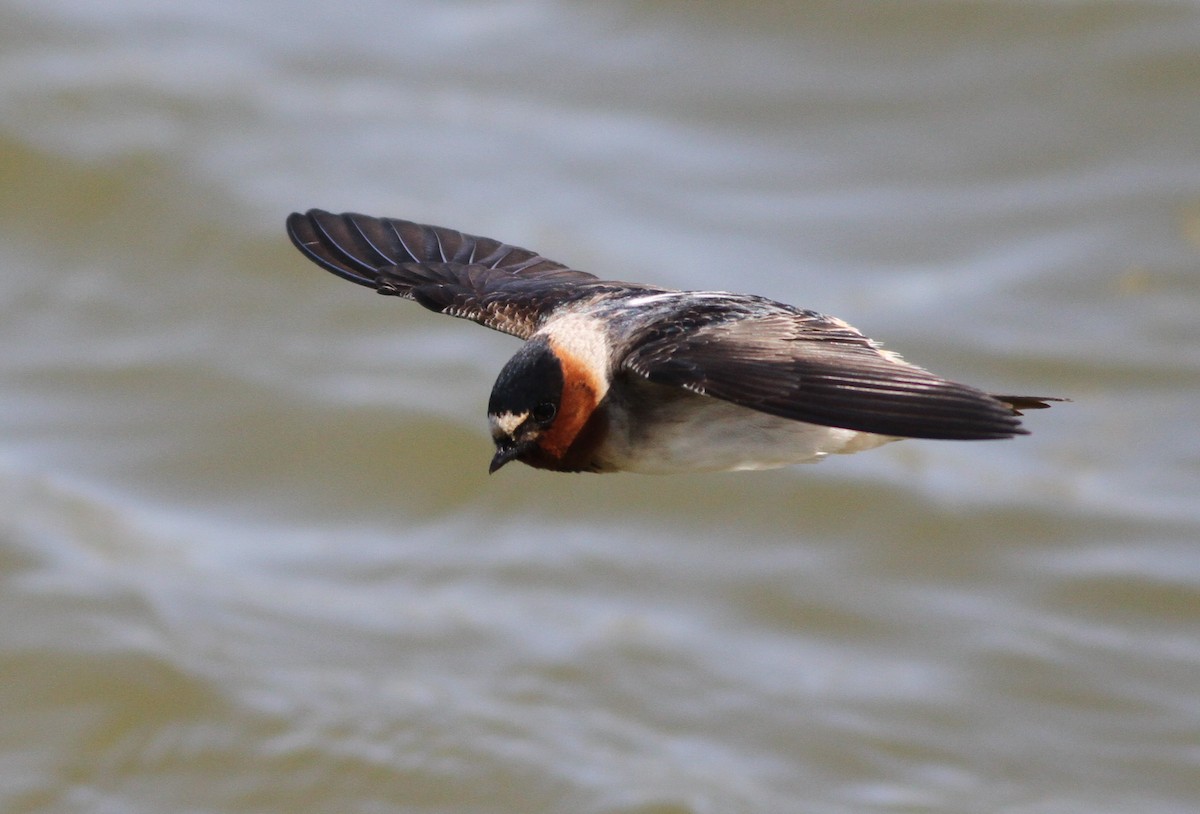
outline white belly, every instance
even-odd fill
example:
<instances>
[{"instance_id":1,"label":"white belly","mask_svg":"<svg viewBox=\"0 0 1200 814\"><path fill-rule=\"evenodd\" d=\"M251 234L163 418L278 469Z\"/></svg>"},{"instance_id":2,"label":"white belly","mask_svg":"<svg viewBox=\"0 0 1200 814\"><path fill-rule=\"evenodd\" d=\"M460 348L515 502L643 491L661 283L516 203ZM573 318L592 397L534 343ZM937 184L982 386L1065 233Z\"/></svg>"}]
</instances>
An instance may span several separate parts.
<instances>
[{"instance_id":1,"label":"white belly","mask_svg":"<svg viewBox=\"0 0 1200 814\"><path fill-rule=\"evenodd\" d=\"M604 469L656 474L779 468L793 464L817 462L829 454L845 454L873 448L897 439L893 437L817 425L784 419L690 392L647 383L626 399L626 407L639 417L635 422L620 421L623 410L613 410L608 436L598 460Z\"/></svg>"}]
</instances>

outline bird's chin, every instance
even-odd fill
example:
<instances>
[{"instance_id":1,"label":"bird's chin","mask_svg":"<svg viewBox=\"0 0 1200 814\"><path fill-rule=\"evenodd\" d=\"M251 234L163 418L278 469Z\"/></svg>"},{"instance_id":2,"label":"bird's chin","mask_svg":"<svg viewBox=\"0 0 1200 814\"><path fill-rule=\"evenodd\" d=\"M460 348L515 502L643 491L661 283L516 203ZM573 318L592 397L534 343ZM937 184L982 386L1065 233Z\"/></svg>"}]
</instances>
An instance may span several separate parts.
<instances>
[{"instance_id":1,"label":"bird's chin","mask_svg":"<svg viewBox=\"0 0 1200 814\"><path fill-rule=\"evenodd\" d=\"M536 445L536 441L525 441L499 445L491 461L489 468L489 474L494 473L506 464L514 460L519 460L528 453L532 451Z\"/></svg>"}]
</instances>

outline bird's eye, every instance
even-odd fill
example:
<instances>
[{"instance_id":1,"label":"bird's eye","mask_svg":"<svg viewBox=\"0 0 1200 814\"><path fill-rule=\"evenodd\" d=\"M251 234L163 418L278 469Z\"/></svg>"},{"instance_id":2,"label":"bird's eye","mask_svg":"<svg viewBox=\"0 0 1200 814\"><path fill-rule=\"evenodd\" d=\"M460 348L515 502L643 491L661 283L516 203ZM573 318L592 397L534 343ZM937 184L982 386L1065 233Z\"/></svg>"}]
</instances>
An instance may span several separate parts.
<instances>
[{"instance_id":1,"label":"bird's eye","mask_svg":"<svg viewBox=\"0 0 1200 814\"><path fill-rule=\"evenodd\" d=\"M536 405L531 413L534 420L540 423L545 423L550 421L556 416L556 407L553 403L547 402L543 402Z\"/></svg>"}]
</instances>

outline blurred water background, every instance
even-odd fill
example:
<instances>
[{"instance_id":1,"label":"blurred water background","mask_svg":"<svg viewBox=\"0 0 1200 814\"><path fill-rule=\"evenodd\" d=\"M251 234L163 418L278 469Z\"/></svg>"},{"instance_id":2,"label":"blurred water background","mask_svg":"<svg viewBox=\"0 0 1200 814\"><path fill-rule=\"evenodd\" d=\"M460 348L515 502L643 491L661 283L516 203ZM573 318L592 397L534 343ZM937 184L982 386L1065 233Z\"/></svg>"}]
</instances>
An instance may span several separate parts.
<instances>
[{"instance_id":1,"label":"blurred water background","mask_svg":"<svg viewBox=\"0 0 1200 814\"><path fill-rule=\"evenodd\" d=\"M1200 11L1190 2L584 2L572 0L161 3L9 0L0 9L0 802L3 812L554 812L620 814L955 812L1182 814L1200 810ZM341 282L304 261L283 236L286 213L311 207L405 217L496 237L607 277L758 293L839 315L930 369L997 391L1071 396L1074 403L1028 417L1034 436L1003 443L907 442L866 454L773 472L677 477L550 475L514 465L489 478L485 407L492 380L516 341Z\"/></svg>"}]
</instances>

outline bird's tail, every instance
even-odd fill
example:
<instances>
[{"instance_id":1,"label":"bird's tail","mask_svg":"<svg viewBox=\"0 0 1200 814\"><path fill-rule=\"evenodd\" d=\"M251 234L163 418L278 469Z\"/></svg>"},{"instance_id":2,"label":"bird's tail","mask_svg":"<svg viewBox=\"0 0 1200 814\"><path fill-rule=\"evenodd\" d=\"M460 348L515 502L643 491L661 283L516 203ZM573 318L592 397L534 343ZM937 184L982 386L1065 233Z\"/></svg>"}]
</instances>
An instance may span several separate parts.
<instances>
[{"instance_id":1,"label":"bird's tail","mask_svg":"<svg viewBox=\"0 0 1200 814\"><path fill-rule=\"evenodd\" d=\"M1014 415L1022 415L1024 410L1045 409L1050 407L1052 402L1069 402L1070 399L1056 397L1000 395L992 394L993 398L1009 406Z\"/></svg>"}]
</instances>

